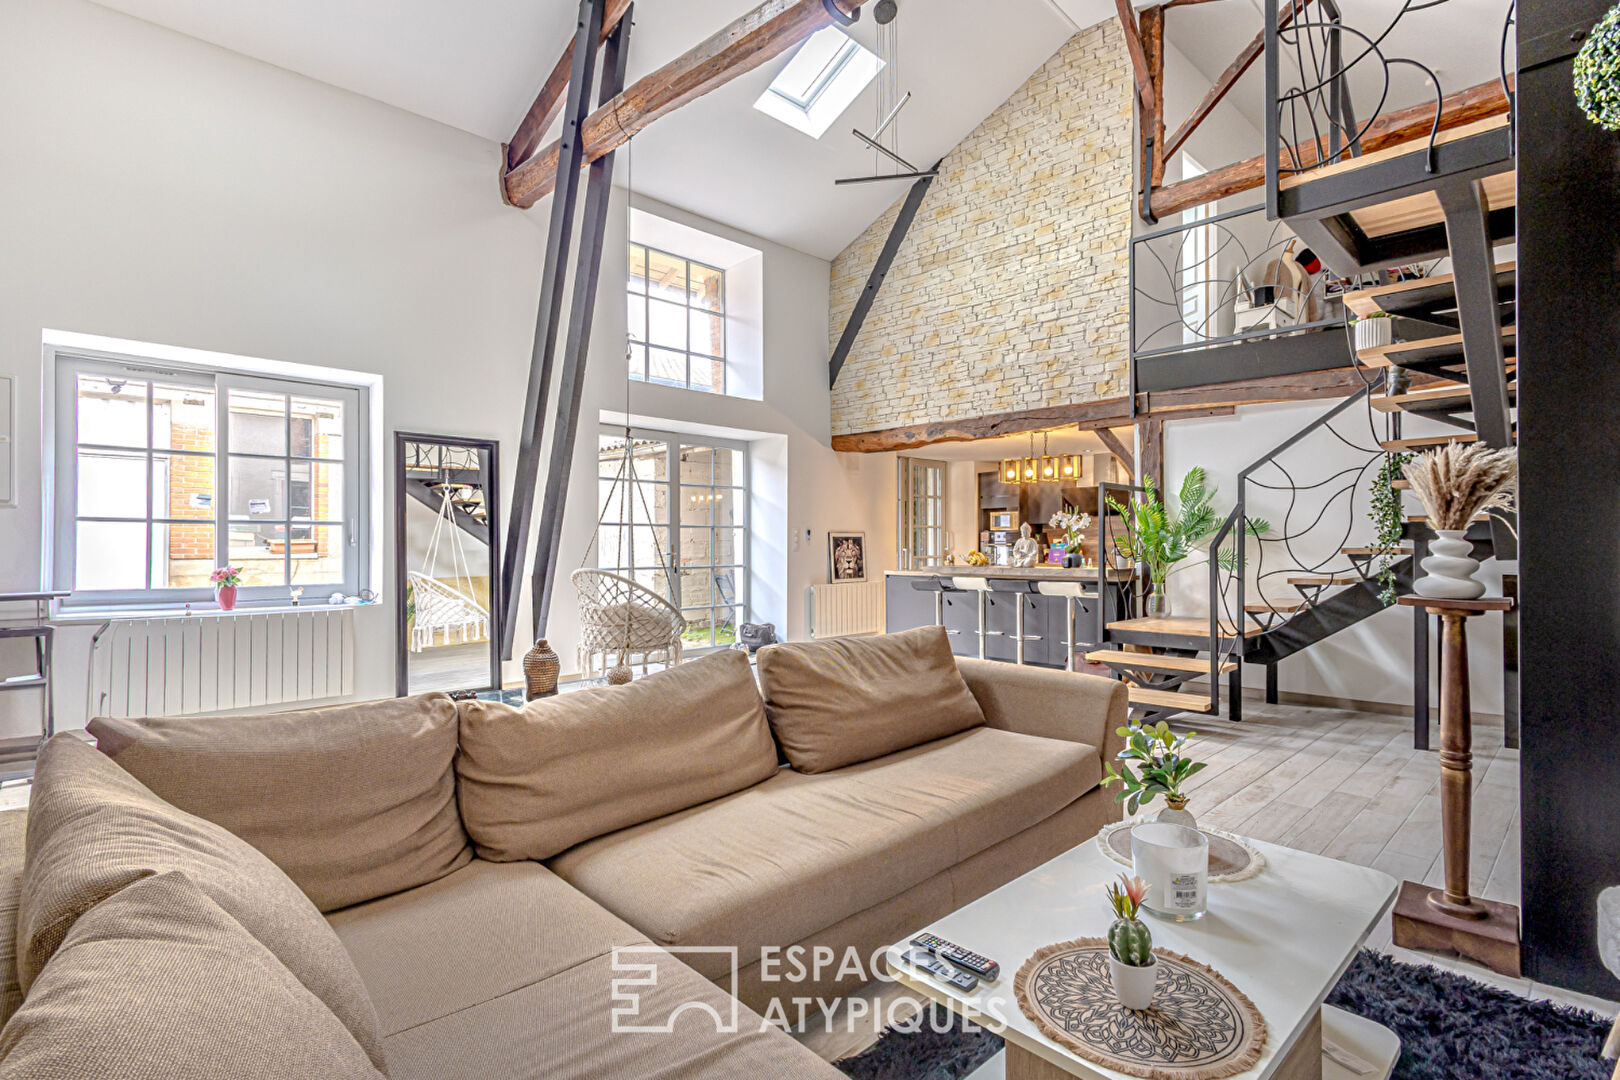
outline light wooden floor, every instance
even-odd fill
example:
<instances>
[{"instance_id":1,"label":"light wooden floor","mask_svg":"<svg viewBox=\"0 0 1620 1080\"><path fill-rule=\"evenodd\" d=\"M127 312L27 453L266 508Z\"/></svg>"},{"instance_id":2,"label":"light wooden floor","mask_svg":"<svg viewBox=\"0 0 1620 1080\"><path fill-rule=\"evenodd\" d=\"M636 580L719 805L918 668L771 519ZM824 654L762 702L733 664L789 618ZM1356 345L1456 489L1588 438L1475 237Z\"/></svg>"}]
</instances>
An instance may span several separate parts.
<instances>
[{"instance_id":1,"label":"light wooden floor","mask_svg":"<svg viewBox=\"0 0 1620 1080\"><path fill-rule=\"evenodd\" d=\"M1397 878L1442 884L1437 753L1413 751L1409 718L1327 708L1245 702L1245 722L1235 725L1218 718L1189 718L1186 726L1198 731L1196 757L1210 765L1189 782L1190 808L1202 824L1383 870ZM1503 748L1501 726L1475 726L1471 890L1484 897L1519 904L1519 752ZM1406 961L1435 964L1528 997L1549 998L1612 1016L1616 1004L1521 979L1506 979L1466 960L1395 948L1387 917L1367 943ZM873 1024L840 1022L801 1033L800 1040L829 1061L866 1049L878 1034ZM871 1000L865 1015L905 1015L905 1007L894 1000L904 995L892 984L875 984L860 996Z\"/></svg>"}]
</instances>

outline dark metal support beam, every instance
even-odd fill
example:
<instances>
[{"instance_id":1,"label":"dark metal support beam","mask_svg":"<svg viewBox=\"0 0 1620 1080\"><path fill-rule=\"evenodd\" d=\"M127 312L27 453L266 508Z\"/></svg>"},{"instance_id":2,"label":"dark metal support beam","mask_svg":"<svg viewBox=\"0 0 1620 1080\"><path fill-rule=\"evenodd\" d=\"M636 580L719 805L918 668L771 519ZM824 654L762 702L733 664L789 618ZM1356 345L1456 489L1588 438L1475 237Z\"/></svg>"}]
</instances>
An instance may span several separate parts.
<instances>
[{"instance_id":1,"label":"dark metal support beam","mask_svg":"<svg viewBox=\"0 0 1620 1080\"><path fill-rule=\"evenodd\" d=\"M856 302L830 360L829 387L834 385L884 281L894 259L943 160L942 158L924 175L913 183L899 212L862 292Z\"/></svg>"},{"instance_id":2,"label":"dark metal support beam","mask_svg":"<svg viewBox=\"0 0 1620 1080\"><path fill-rule=\"evenodd\" d=\"M615 151L610 151L590 164L586 200L581 224L580 257L574 276L574 289L569 313L568 334L557 395L550 455L532 581L532 598L535 638L545 636L554 589L561 534L576 442L609 207ZM625 81L629 36L633 13L633 4L605 43L600 99L604 104L622 91Z\"/></svg>"},{"instance_id":3,"label":"dark metal support beam","mask_svg":"<svg viewBox=\"0 0 1620 1080\"><path fill-rule=\"evenodd\" d=\"M510 659L520 603L520 584L526 558L544 427L544 412L551 380L583 153L580 128L588 113L605 0L580 0L564 124L560 139L560 160L568 166L560 171L551 209L517 464L514 475L513 500L501 573L504 608L501 649L503 658Z\"/></svg>"},{"instance_id":4,"label":"dark metal support beam","mask_svg":"<svg viewBox=\"0 0 1620 1080\"><path fill-rule=\"evenodd\" d=\"M1451 252L1459 318L1472 407L1474 429L1484 445L1500 448L1514 445L1496 281L1495 261L1488 220L1490 212L1481 182L1447 184L1438 190ZM1517 559L1517 544L1513 531L1500 517L1492 515L1492 532L1497 559Z\"/></svg>"}]
</instances>

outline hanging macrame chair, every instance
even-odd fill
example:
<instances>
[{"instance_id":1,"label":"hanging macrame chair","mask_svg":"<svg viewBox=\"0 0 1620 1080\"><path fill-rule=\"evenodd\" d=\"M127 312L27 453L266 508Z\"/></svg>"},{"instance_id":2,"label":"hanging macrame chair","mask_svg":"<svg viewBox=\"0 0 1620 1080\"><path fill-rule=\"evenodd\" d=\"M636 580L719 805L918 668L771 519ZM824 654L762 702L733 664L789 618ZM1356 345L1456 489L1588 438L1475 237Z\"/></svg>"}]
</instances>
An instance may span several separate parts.
<instances>
[{"instance_id":1,"label":"hanging macrame chair","mask_svg":"<svg viewBox=\"0 0 1620 1080\"><path fill-rule=\"evenodd\" d=\"M489 631L489 611L473 598L473 585L454 510L457 485L446 483L441 486L441 502L424 560L424 571L407 571L415 602L414 618L410 638L410 650L416 652L440 645L463 644L487 639ZM435 576L442 539L447 532L450 537L452 584Z\"/></svg>"},{"instance_id":2,"label":"hanging macrame chair","mask_svg":"<svg viewBox=\"0 0 1620 1080\"><path fill-rule=\"evenodd\" d=\"M640 484L634 481L635 442L630 426L629 378L626 370L623 454L580 566L570 577L578 595L580 638L578 657L583 676L594 677L599 661L610 683L629 682L633 674L629 664L637 658L644 674L649 663L679 664L687 624L677 605L628 576L588 566L593 551L597 549L606 516L618 495L621 542L617 550L621 564L636 568L634 516L629 502L632 488L640 502L643 521L651 526L656 562L671 583L676 572L665 557ZM626 149L626 205L633 187L633 138Z\"/></svg>"},{"instance_id":3,"label":"hanging macrame chair","mask_svg":"<svg viewBox=\"0 0 1620 1080\"><path fill-rule=\"evenodd\" d=\"M610 681L628 681L632 659L638 659L644 674L648 664L661 662L670 667L680 662L686 622L679 609L667 599L627 576L586 566L597 547L607 514L618 497L621 536L627 532L627 543L618 549L628 555L628 565L635 567L635 524L629 501L632 488L640 501L643 521L653 521L639 484L633 482L635 443L628 425L625 429L623 453L580 567L570 577L578 594L580 627L579 663L584 677L593 677L599 669L607 671ZM655 527L651 528L657 564L670 574Z\"/></svg>"}]
</instances>

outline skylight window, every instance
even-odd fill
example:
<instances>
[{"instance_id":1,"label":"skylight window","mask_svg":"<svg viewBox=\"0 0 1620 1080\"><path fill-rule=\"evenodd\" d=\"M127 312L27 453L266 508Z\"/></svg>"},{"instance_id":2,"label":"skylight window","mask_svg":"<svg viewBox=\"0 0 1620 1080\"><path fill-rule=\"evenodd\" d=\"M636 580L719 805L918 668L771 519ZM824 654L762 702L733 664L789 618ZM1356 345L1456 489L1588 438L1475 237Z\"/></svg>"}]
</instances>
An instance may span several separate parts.
<instances>
[{"instance_id":1,"label":"skylight window","mask_svg":"<svg viewBox=\"0 0 1620 1080\"><path fill-rule=\"evenodd\" d=\"M883 61L835 27L828 25L803 43L755 104L755 108L815 138L819 138L836 119L872 81L884 65Z\"/></svg>"}]
</instances>

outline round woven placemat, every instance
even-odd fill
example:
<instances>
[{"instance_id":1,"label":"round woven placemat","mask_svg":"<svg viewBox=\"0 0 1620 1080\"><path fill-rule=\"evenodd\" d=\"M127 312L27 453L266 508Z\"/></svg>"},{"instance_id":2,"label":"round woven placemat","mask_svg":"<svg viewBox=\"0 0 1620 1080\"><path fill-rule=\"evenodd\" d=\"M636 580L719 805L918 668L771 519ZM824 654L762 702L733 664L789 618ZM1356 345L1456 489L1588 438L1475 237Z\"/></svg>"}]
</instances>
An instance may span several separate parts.
<instances>
[{"instance_id":1,"label":"round woven placemat","mask_svg":"<svg viewBox=\"0 0 1620 1080\"><path fill-rule=\"evenodd\" d=\"M1217 883L1239 881L1254 877L1264 869L1266 864L1263 855L1240 837L1200 826L1200 830L1209 838L1210 850L1209 883ZM1145 823L1141 821L1124 821L1108 825L1097 834L1097 844L1110 859L1127 867L1133 865L1130 830L1131 826Z\"/></svg>"},{"instance_id":2,"label":"round woven placemat","mask_svg":"<svg viewBox=\"0 0 1620 1080\"><path fill-rule=\"evenodd\" d=\"M1014 979L1014 993L1021 1010L1052 1040L1083 1059L1146 1080L1218 1080L1247 1070L1257 1064L1267 1038L1266 1024L1251 1001L1222 976L1204 964L1164 949L1154 949L1160 971L1152 1007L1139 1013L1122 1007L1114 994L1105 938L1083 938L1043 947L1021 966Z\"/></svg>"}]
</instances>

